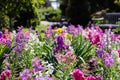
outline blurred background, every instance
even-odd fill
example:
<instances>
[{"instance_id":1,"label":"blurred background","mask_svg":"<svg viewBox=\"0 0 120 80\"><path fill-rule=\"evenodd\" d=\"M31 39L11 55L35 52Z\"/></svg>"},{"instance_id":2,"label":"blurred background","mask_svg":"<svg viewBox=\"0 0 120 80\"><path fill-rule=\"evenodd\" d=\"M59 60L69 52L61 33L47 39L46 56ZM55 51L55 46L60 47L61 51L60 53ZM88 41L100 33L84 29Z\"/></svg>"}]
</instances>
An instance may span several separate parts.
<instances>
[{"instance_id":1,"label":"blurred background","mask_svg":"<svg viewBox=\"0 0 120 80\"><path fill-rule=\"evenodd\" d=\"M93 17L99 17L103 16L104 13L109 12L120 12L120 0L0 0L0 30L7 28L11 30L16 29L17 29L17 27L22 25L23 26L27 28L31 26L33 26L34 29L41 26L41 22L43 21L54 22L63 22L65 21L71 24L77 25L80 24L84 26L85 26L90 22ZM46 24L45 22L43 25Z\"/></svg>"}]
</instances>

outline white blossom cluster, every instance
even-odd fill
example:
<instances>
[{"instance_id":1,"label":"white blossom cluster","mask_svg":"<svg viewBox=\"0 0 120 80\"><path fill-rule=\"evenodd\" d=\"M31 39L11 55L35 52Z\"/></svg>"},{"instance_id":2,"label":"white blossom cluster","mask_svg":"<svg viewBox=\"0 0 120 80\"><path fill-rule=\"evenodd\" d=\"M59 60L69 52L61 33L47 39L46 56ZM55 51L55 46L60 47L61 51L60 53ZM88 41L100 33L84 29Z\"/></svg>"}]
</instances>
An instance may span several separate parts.
<instances>
[{"instance_id":1,"label":"white blossom cluster","mask_svg":"<svg viewBox=\"0 0 120 80\"><path fill-rule=\"evenodd\" d=\"M28 42L25 49L27 52L29 49L31 55L32 54L38 54L39 53L39 49L42 45L43 47L44 42L41 42L36 34L30 33L29 41Z\"/></svg>"},{"instance_id":2,"label":"white blossom cluster","mask_svg":"<svg viewBox=\"0 0 120 80\"><path fill-rule=\"evenodd\" d=\"M48 63L47 61L43 61L41 62L44 68L44 71L39 71L34 73L34 77L35 75L37 79L37 77L42 77L46 78L51 76L54 70L54 68L52 64L53 63Z\"/></svg>"}]
</instances>

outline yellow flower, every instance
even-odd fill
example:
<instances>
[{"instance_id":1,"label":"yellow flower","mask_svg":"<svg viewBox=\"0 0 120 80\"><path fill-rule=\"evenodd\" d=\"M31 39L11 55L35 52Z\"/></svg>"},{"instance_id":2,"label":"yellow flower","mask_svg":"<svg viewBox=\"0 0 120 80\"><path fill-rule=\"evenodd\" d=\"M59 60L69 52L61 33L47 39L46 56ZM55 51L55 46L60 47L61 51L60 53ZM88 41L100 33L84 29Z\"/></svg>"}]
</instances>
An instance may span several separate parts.
<instances>
[{"instance_id":1,"label":"yellow flower","mask_svg":"<svg viewBox=\"0 0 120 80\"><path fill-rule=\"evenodd\" d=\"M70 34L66 34L65 33L64 38L72 39L72 35Z\"/></svg>"},{"instance_id":2,"label":"yellow flower","mask_svg":"<svg viewBox=\"0 0 120 80\"><path fill-rule=\"evenodd\" d=\"M61 33L63 32L62 28L58 28L53 31L56 33L62 34Z\"/></svg>"}]
</instances>

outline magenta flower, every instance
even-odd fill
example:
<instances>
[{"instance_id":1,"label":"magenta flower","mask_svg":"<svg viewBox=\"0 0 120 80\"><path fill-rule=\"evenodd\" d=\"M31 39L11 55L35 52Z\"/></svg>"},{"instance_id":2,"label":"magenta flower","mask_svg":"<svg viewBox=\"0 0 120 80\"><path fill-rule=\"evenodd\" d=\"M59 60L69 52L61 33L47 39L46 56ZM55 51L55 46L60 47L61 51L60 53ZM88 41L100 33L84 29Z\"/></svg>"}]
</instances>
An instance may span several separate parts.
<instances>
[{"instance_id":1,"label":"magenta flower","mask_svg":"<svg viewBox=\"0 0 120 80\"><path fill-rule=\"evenodd\" d=\"M103 80L103 79L99 74L97 77L96 75L96 80Z\"/></svg>"},{"instance_id":2,"label":"magenta flower","mask_svg":"<svg viewBox=\"0 0 120 80\"><path fill-rule=\"evenodd\" d=\"M120 40L120 35L119 36L118 34L117 39Z\"/></svg>"},{"instance_id":3,"label":"magenta flower","mask_svg":"<svg viewBox=\"0 0 120 80\"><path fill-rule=\"evenodd\" d=\"M3 33L0 31L0 38L2 38Z\"/></svg>"},{"instance_id":4,"label":"magenta flower","mask_svg":"<svg viewBox=\"0 0 120 80\"><path fill-rule=\"evenodd\" d=\"M0 75L0 80L5 80L10 77L11 71L7 69L5 69Z\"/></svg>"},{"instance_id":5,"label":"magenta flower","mask_svg":"<svg viewBox=\"0 0 120 80\"><path fill-rule=\"evenodd\" d=\"M74 69L73 73L72 71L72 75L74 78L74 80L85 80L84 74L78 69Z\"/></svg>"},{"instance_id":6,"label":"magenta flower","mask_svg":"<svg viewBox=\"0 0 120 80\"><path fill-rule=\"evenodd\" d=\"M9 36L8 38L7 34L4 34L0 33L0 44L10 45L11 44L10 41L11 43Z\"/></svg>"},{"instance_id":7,"label":"magenta flower","mask_svg":"<svg viewBox=\"0 0 120 80\"><path fill-rule=\"evenodd\" d=\"M120 49L117 50L117 51L119 55L119 59L120 57Z\"/></svg>"},{"instance_id":8,"label":"magenta flower","mask_svg":"<svg viewBox=\"0 0 120 80\"><path fill-rule=\"evenodd\" d=\"M100 44L101 40L101 34L97 32L89 32L88 36L90 40L92 43L93 44Z\"/></svg>"},{"instance_id":9,"label":"magenta flower","mask_svg":"<svg viewBox=\"0 0 120 80\"><path fill-rule=\"evenodd\" d=\"M95 80L97 79L93 76L91 75L87 77L86 80Z\"/></svg>"}]
</instances>

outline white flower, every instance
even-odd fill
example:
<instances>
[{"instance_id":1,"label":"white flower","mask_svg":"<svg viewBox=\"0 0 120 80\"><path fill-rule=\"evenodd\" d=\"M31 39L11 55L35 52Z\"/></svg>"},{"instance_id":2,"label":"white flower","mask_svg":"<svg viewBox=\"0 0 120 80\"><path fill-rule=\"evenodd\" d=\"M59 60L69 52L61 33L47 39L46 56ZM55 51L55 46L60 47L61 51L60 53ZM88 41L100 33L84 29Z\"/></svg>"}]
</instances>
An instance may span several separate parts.
<instances>
[{"instance_id":1,"label":"white flower","mask_svg":"<svg viewBox=\"0 0 120 80\"><path fill-rule=\"evenodd\" d=\"M35 77L36 75L36 78L44 76L43 75L41 71L37 71L39 72L35 72L34 75Z\"/></svg>"},{"instance_id":2,"label":"white flower","mask_svg":"<svg viewBox=\"0 0 120 80\"><path fill-rule=\"evenodd\" d=\"M49 77L53 72L54 71L54 67L53 67L51 62L49 65L48 61L44 62L46 61L43 61L41 62L44 67L44 69L45 73L43 74L45 77Z\"/></svg>"},{"instance_id":3,"label":"white flower","mask_svg":"<svg viewBox=\"0 0 120 80\"><path fill-rule=\"evenodd\" d=\"M70 40L66 38L65 41L65 43L70 45L71 43L71 41Z\"/></svg>"},{"instance_id":4,"label":"white flower","mask_svg":"<svg viewBox=\"0 0 120 80\"><path fill-rule=\"evenodd\" d=\"M117 63L120 64L120 58L117 58Z\"/></svg>"},{"instance_id":5,"label":"white flower","mask_svg":"<svg viewBox=\"0 0 120 80\"><path fill-rule=\"evenodd\" d=\"M48 61L44 62L46 61L43 61L41 62L43 66L46 66L48 63Z\"/></svg>"},{"instance_id":6,"label":"white flower","mask_svg":"<svg viewBox=\"0 0 120 80\"><path fill-rule=\"evenodd\" d=\"M120 70L120 65L118 65L118 70Z\"/></svg>"}]
</instances>

